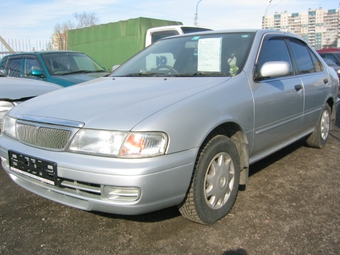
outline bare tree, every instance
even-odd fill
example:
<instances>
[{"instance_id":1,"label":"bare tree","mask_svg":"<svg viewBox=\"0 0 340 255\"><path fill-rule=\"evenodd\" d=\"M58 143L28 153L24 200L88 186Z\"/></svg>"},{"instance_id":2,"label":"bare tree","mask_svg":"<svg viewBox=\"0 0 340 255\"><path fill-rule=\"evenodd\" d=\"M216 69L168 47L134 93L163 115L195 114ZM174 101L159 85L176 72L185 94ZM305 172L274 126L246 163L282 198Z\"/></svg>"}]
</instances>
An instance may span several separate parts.
<instances>
[{"instance_id":1,"label":"bare tree","mask_svg":"<svg viewBox=\"0 0 340 255\"><path fill-rule=\"evenodd\" d=\"M72 29L75 27L73 23L70 21L68 21L61 24L56 24L55 26L52 40L54 49L63 50L67 50L68 42L68 30Z\"/></svg>"},{"instance_id":2,"label":"bare tree","mask_svg":"<svg viewBox=\"0 0 340 255\"><path fill-rule=\"evenodd\" d=\"M90 27L99 23L99 19L93 12L90 14L84 12L81 14L75 13L74 16L78 22L77 26L76 26L77 28Z\"/></svg>"},{"instance_id":3,"label":"bare tree","mask_svg":"<svg viewBox=\"0 0 340 255\"><path fill-rule=\"evenodd\" d=\"M72 21L68 21L61 24L56 24L54 28L54 31L52 39L53 44L53 48L59 50L67 50L68 48L68 31L72 29L79 28L89 27L95 25L99 22L99 18L93 13L89 14L85 12L84 12L80 14L75 13L74 16L77 20L77 24L73 23Z\"/></svg>"}]
</instances>

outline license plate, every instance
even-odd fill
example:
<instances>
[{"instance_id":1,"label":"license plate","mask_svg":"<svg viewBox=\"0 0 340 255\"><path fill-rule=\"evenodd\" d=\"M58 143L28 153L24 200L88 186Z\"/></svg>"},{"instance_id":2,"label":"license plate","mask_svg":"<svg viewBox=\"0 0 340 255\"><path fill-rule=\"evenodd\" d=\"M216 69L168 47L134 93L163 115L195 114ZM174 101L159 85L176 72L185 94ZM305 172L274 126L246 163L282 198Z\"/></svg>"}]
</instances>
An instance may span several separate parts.
<instances>
[{"instance_id":1,"label":"license plate","mask_svg":"<svg viewBox=\"0 0 340 255\"><path fill-rule=\"evenodd\" d=\"M49 161L12 151L9 151L9 161L11 169L12 170L19 173L38 180L52 185L57 185L58 180L57 175L57 163Z\"/></svg>"}]
</instances>

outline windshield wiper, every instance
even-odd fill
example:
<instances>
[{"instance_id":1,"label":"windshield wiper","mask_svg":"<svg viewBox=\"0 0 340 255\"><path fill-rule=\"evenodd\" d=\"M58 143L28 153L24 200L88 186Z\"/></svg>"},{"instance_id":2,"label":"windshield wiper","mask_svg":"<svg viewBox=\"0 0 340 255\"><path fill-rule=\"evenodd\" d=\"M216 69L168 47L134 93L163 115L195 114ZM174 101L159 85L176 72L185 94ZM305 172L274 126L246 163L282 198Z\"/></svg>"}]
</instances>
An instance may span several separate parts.
<instances>
[{"instance_id":1,"label":"windshield wiper","mask_svg":"<svg viewBox=\"0 0 340 255\"><path fill-rule=\"evenodd\" d=\"M156 72L157 73L153 72L140 72L138 73L132 73L124 75L120 75L120 77L151 77L168 76L167 74Z\"/></svg>"},{"instance_id":2,"label":"windshield wiper","mask_svg":"<svg viewBox=\"0 0 340 255\"><path fill-rule=\"evenodd\" d=\"M106 72L103 70L78 70L76 71L66 72L59 75L77 74L75 73L93 73L102 72Z\"/></svg>"},{"instance_id":3,"label":"windshield wiper","mask_svg":"<svg viewBox=\"0 0 340 255\"><path fill-rule=\"evenodd\" d=\"M13 99L7 98L0 98L0 101L7 101L11 102L22 101L26 101L35 97L39 95L37 95L33 96L25 97Z\"/></svg>"},{"instance_id":4,"label":"windshield wiper","mask_svg":"<svg viewBox=\"0 0 340 255\"><path fill-rule=\"evenodd\" d=\"M207 76L211 77L218 76L229 76L225 73L217 72L197 72L191 75L194 76Z\"/></svg>"},{"instance_id":5,"label":"windshield wiper","mask_svg":"<svg viewBox=\"0 0 340 255\"><path fill-rule=\"evenodd\" d=\"M179 74L175 74L170 76L179 77L205 77L203 76L208 77L214 77L229 76L228 74L219 72L198 72L194 73Z\"/></svg>"},{"instance_id":6,"label":"windshield wiper","mask_svg":"<svg viewBox=\"0 0 340 255\"><path fill-rule=\"evenodd\" d=\"M132 73L124 75L118 75L121 77L199 77L197 76L204 77L202 76L210 77L214 77L229 76L228 74L217 72L201 72L182 74L170 74L159 72L141 72L137 73ZM115 74L111 75L114 76L114 75Z\"/></svg>"}]
</instances>

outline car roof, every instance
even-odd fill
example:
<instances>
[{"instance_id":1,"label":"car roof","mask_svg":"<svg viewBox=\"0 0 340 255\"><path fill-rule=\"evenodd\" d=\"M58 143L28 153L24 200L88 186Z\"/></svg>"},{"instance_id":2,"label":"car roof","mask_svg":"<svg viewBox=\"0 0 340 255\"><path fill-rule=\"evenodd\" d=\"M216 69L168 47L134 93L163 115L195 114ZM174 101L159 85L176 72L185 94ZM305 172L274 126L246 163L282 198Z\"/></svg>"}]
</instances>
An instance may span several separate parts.
<instances>
[{"instance_id":1,"label":"car roof","mask_svg":"<svg viewBox=\"0 0 340 255\"><path fill-rule=\"evenodd\" d=\"M163 38L160 40L165 40L170 38L179 37L191 36L208 34L212 34L231 33L255 33L261 36L265 35L266 34L282 35L292 37L306 42L307 43L304 39L297 35L289 32L287 32L271 29L232 29L228 30L215 30L201 31L195 32L188 34L179 35Z\"/></svg>"},{"instance_id":2,"label":"car roof","mask_svg":"<svg viewBox=\"0 0 340 255\"><path fill-rule=\"evenodd\" d=\"M5 57L12 56L19 56L27 54L28 55L37 55L58 53L76 53L85 54L82 52L66 50L51 50L49 51L37 51L19 52L10 54L5 56Z\"/></svg>"}]
</instances>

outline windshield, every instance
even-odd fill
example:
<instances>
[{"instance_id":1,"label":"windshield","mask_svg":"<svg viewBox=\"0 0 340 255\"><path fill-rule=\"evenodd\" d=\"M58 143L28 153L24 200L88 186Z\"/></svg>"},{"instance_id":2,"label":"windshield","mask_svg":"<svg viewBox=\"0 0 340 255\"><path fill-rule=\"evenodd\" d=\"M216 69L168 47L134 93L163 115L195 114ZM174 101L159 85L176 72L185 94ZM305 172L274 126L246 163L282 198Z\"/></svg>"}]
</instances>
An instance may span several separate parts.
<instances>
[{"instance_id":1,"label":"windshield","mask_svg":"<svg viewBox=\"0 0 340 255\"><path fill-rule=\"evenodd\" d=\"M323 59L326 63L327 64L331 66L336 66L337 64L333 61L332 60L327 58L323 58Z\"/></svg>"},{"instance_id":2,"label":"windshield","mask_svg":"<svg viewBox=\"0 0 340 255\"><path fill-rule=\"evenodd\" d=\"M334 53L336 59L337 60L333 62L338 62L336 64L340 65L340 52L335 52L337 53Z\"/></svg>"},{"instance_id":3,"label":"windshield","mask_svg":"<svg viewBox=\"0 0 340 255\"><path fill-rule=\"evenodd\" d=\"M42 57L50 74L53 75L62 75L74 73L91 72L105 72L105 69L88 56L82 53L62 52L53 53L43 54Z\"/></svg>"},{"instance_id":4,"label":"windshield","mask_svg":"<svg viewBox=\"0 0 340 255\"><path fill-rule=\"evenodd\" d=\"M248 54L253 38L253 33L218 33L220 34L191 35L175 37L162 40L150 46L129 60L113 72L110 76L124 76L128 77L135 76L232 76L238 74L242 69Z\"/></svg>"}]
</instances>

